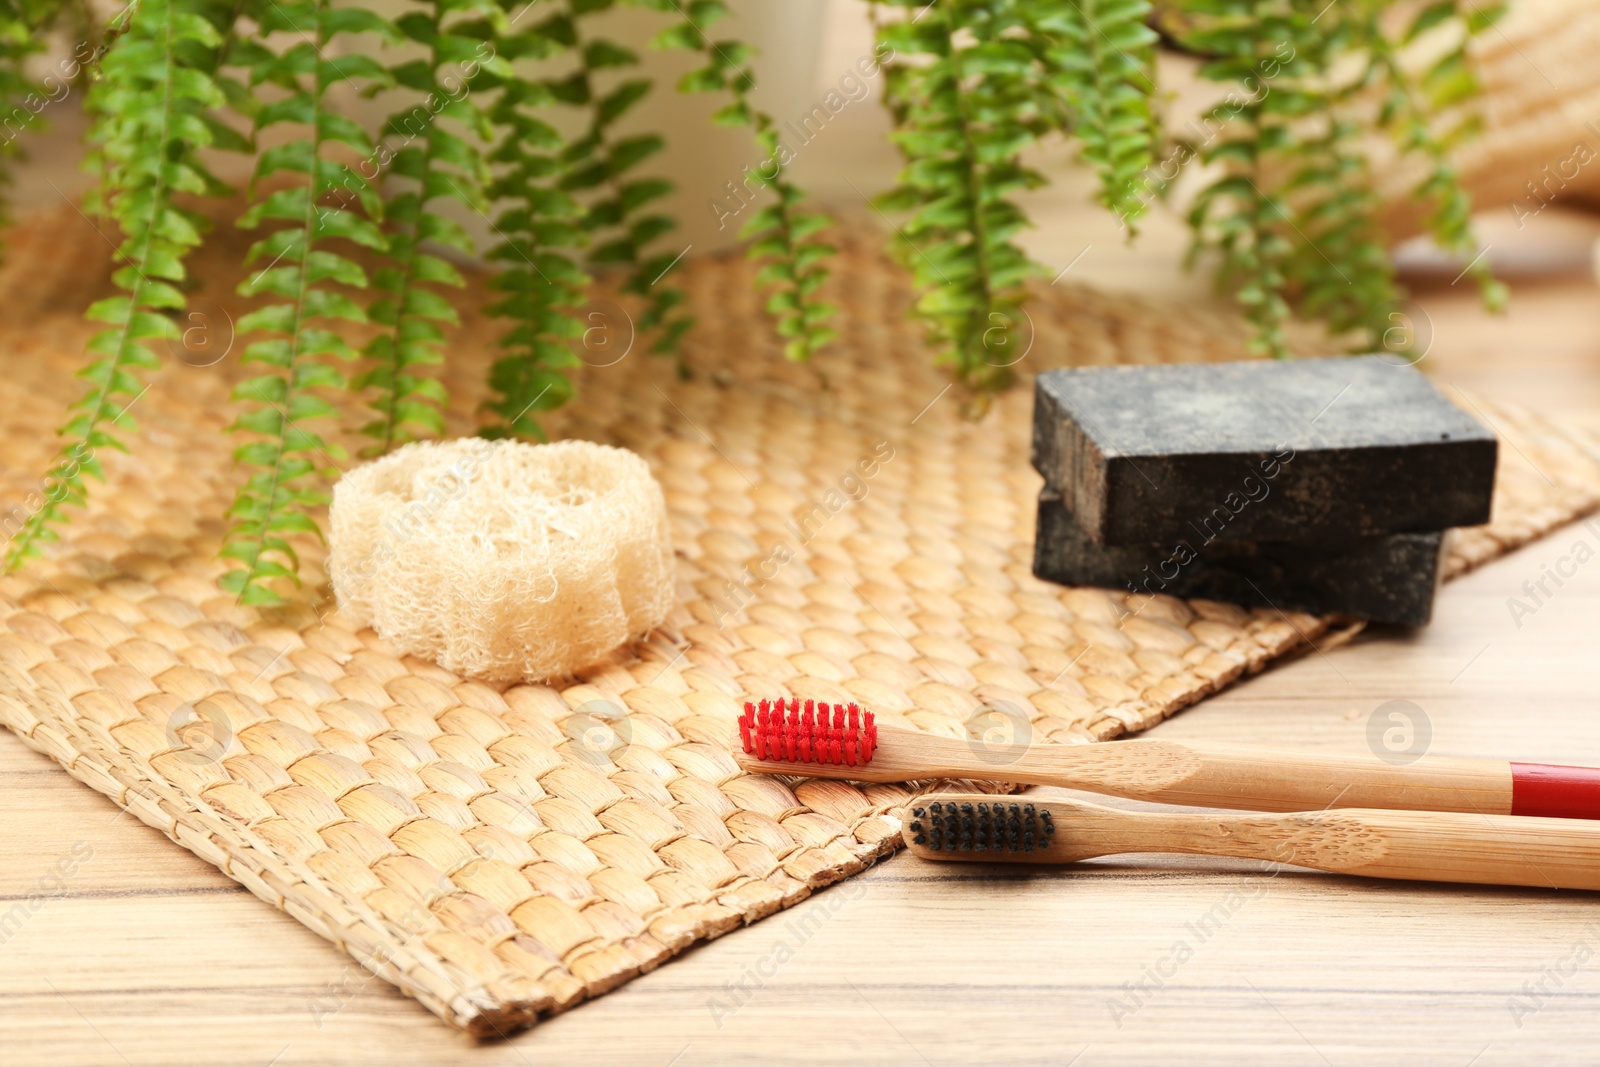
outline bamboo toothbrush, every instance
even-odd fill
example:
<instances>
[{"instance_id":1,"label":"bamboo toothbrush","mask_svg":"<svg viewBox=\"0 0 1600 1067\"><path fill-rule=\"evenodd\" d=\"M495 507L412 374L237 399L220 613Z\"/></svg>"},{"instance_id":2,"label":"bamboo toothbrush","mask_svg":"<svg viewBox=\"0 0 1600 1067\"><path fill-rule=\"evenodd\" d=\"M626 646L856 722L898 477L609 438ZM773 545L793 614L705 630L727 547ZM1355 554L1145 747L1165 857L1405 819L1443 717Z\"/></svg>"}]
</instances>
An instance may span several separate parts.
<instances>
[{"instance_id":1,"label":"bamboo toothbrush","mask_svg":"<svg viewBox=\"0 0 1600 1067\"><path fill-rule=\"evenodd\" d=\"M915 798L909 805L908 846L924 859L993 862L1062 863L1121 853L1182 853L1268 860L1331 872L1377 878L1600 890L1600 827L1578 820L1355 809L1263 815L1129 811L1073 800L1010 800L982 794L931 794Z\"/></svg>"},{"instance_id":2,"label":"bamboo toothbrush","mask_svg":"<svg viewBox=\"0 0 1600 1067\"><path fill-rule=\"evenodd\" d=\"M1450 811L1480 814L1600 819L1600 768L1425 756L1406 766L1394 766L1373 756L1311 754L1250 747L1139 739L1101 743L1022 745L1007 750L906 730L876 727L873 713L849 706L790 701L747 703L739 722L739 762L749 771L862 781L893 782L937 778L961 778L1020 784L1052 785L1171 804L1271 811L1305 811L1336 807Z\"/></svg>"}]
</instances>

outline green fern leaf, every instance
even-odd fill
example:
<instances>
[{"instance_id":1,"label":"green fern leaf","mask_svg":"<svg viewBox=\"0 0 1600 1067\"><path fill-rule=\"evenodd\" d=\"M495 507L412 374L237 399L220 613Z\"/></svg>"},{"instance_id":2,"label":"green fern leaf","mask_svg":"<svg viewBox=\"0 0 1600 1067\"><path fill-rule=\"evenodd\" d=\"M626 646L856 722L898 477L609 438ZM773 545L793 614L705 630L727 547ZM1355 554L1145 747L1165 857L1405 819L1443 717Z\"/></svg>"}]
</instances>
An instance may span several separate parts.
<instances>
[{"instance_id":1,"label":"green fern leaf","mask_svg":"<svg viewBox=\"0 0 1600 1067\"><path fill-rule=\"evenodd\" d=\"M727 92L733 101L717 113L717 122L748 126L754 133L763 156L756 168L746 168L742 188L730 182L730 198L712 206L720 227L743 212L761 193L770 192L774 200L745 220L739 231L751 260L760 265L758 283L774 291L767 304L788 359L804 362L836 335L827 324L836 310L815 295L829 274L826 261L836 249L812 237L831 223L824 215L800 213L803 195L788 178L786 168L793 155L771 115L753 106L749 97L756 80L749 63L754 50L734 39L713 40L706 31L729 13L719 0L706 0L683 7L673 0L664 3L684 20L658 34L655 47L684 49L700 54L706 65L685 75L678 84L681 92Z\"/></svg>"},{"instance_id":2,"label":"green fern leaf","mask_svg":"<svg viewBox=\"0 0 1600 1067\"><path fill-rule=\"evenodd\" d=\"M897 230L897 251L921 292L916 307L957 380L982 393L1004 386L1027 343L1023 282L1042 271L1014 241L1028 222L1013 197L1044 182L1043 176L1021 163L1021 152L1057 125L1057 71L1040 61L1036 42L1029 37L1033 7L1027 0L955 0L927 7L900 0L879 0L880 6L902 8L905 17L879 24L880 47L895 55L886 86L891 113L898 119L895 139L906 162L897 187L877 201L881 210L909 212L909 220Z\"/></svg>"},{"instance_id":3,"label":"green fern leaf","mask_svg":"<svg viewBox=\"0 0 1600 1067\"><path fill-rule=\"evenodd\" d=\"M1064 104L1063 120L1080 141L1082 158L1094 166L1101 179L1100 201L1129 227L1130 233L1155 191L1150 176L1156 132L1150 101L1154 93L1154 32L1147 26L1152 6L1145 0L1036 0L1031 6L1031 31L1049 43L1040 50Z\"/></svg>"},{"instance_id":4,"label":"green fern leaf","mask_svg":"<svg viewBox=\"0 0 1600 1067\"><path fill-rule=\"evenodd\" d=\"M362 54L332 57L329 46L343 34L370 33L392 41L400 36L389 23L366 11L333 7L329 0L264 0L254 14L264 32L282 31L289 42L280 53L264 48L252 54L251 84L281 86L287 94L256 112L257 132L285 122L305 128L306 138L261 154L255 181L282 175L302 177L299 183L257 197L239 223L255 229L270 221L286 222L254 243L247 260L258 269L239 286L242 296L269 295L280 298L239 321L241 332L269 335L246 346L240 362L263 364L267 373L236 387L233 398L242 408L231 429L258 438L235 449L236 462L253 470L236 494L222 556L236 564L220 581L246 605L281 603L283 581L298 583L299 556L290 537L321 534L310 512L328 502L323 482L333 471L341 452L309 424L332 420L338 412L322 393L347 387L344 375L325 361L352 359L357 353L339 334L319 322L367 322L366 309L326 283L366 288L366 271L327 244L336 242L384 251L389 244L381 228L381 203L361 169L341 160L349 154L371 160L377 152L364 130L328 109L329 88L348 82L378 86L389 84L388 71Z\"/></svg>"},{"instance_id":5,"label":"green fern leaf","mask_svg":"<svg viewBox=\"0 0 1600 1067\"><path fill-rule=\"evenodd\" d=\"M495 419L480 429L481 435L493 438L515 436L546 437L536 415L564 404L573 390L564 370L579 363L569 345L582 336L585 327L574 314L590 279L577 262L576 250L586 242L585 213L574 197L560 185L569 149L566 140L542 115L561 100L549 82L490 76L484 80L481 91L495 94L486 114L495 129L496 146L491 157L499 172L489 191L492 201L505 206L493 223L501 240L487 255L498 269L490 285L503 296L488 310L509 324L499 341L501 354L491 368L489 385L495 395L484 406ZM548 58L571 46L572 38L559 18L512 34L504 30L495 38L496 54L508 62Z\"/></svg>"},{"instance_id":6,"label":"green fern leaf","mask_svg":"<svg viewBox=\"0 0 1600 1067\"><path fill-rule=\"evenodd\" d=\"M475 144L489 133L488 122L473 98L473 83L495 60L492 42L483 36L505 20L493 0L421 0L423 10L409 11L395 22L401 33L427 50L426 58L409 60L390 69L393 80L421 95L421 102L390 117L383 134L391 179L404 179L407 188L390 198L384 211L389 228L389 264L373 272L373 285L382 294L369 308L371 319L385 328L362 352L372 363L352 381L352 388L375 393L370 406L376 417L361 429L376 442L362 454L379 455L422 434L441 434L447 397L442 383L424 369L444 362L442 325L458 322L454 307L430 286L463 286L464 280L452 264L422 246L431 242L470 256L473 250L465 230L433 209L438 202L453 200L482 213L489 176L488 158Z\"/></svg>"},{"instance_id":7,"label":"green fern leaf","mask_svg":"<svg viewBox=\"0 0 1600 1067\"><path fill-rule=\"evenodd\" d=\"M665 148L659 136L617 137L615 127L653 88L648 78L618 78L618 73L638 67L636 53L590 32L585 24L616 7L618 0L565 0L564 7L541 24L538 31L576 56L578 67L569 76L544 83L556 101L587 111L587 131L564 146L559 188L585 205L581 221L588 248L586 266L591 270L612 266L628 272L622 290L644 302L636 324L638 332L653 335L651 351L661 354L677 353L679 340L693 323L684 306L684 294L667 279L683 253L650 251L658 238L676 228L676 220L650 207L673 190L669 181L636 177L639 166ZM604 70L610 79L606 88L595 75ZM680 359L679 373L688 373Z\"/></svg>"},{"instance_id":8,"label":"green fern leaf","mask_svg":"<svg viewBox=\"0 0 1600 1067\"><path fill-rule=\"evenodd\" d=\"M1471 115L1451 133L1438 132L1439 115L1466 106L1482 90L1466 54L1471 38L1489 29L1507 10L1502 3L1479 4L1469 0L1441 0L1423 7L1405 28L1400 42L1408 43L1430 33L1448 32L1447 23L1458 27L1453 44L1442 56L1437 56L1420 76L1409 70L1381 20L1381 12L1367 11L1359 24L1360 41L1369 53L1372 74L1387 90L1378 121L1402 149L1419 155L1427 162L1427 173L1412 192L1415 198L1430 205L1425 224L1436 245L1467 260L1465 271L1475 279L1486 304L1495 311L1504 308L1509 290L1495 278L1472 230L1472 200L1462 187L1451 153L1454 142L1477 131Z\"/></svg>"},{"instance_id":9,"label":"green fern leaf","mask_svg":"<svg viewBox=\"0 0 1600 1067\"><path fill-rule=\"evenodd\" d=\"M31 513L10 539L4 565L12 570L56 538L67 505L82 506L89 496L85 476L104 478L96 453L103 448L125 449L115 433L136 428L129 411L143 391L138 373L158 369L155 345L180 339L177 325L161 311L183 308L184 256L199 242L205 219L174 202L177 193L225 190L200 161L199 152L214 143L213 129L201 118L225 101L215 76L231 14L204 0L145 0L119 17L87 103L95 121L89 137L99 147L92 158L100 181L94 200L114 217L122 233L113 280L127 295L96 303L89 314L108 325L91 339L87 348L95 358L80 374L90 385L61 429L61 449L40 490L24 501Z\"/></svg>"},{"instance_id":10,"label":"green fern leaf","mask_svg":"<svg viewBox=\"0 0 1600 1067\"><path fill-rule=\"evenodd\" d=\"M1387 130L1404 153L1422 155L1430 169L1415 194L1433 204L1428 227L1440 246L1467 257L1491 307L1503 300L1503 288L1490 277L1471 236L1469 200L1449 159L1450 139L1432 129L1438 112L1458 107L1477 90L1463 51L1475 20L1449 0L1423 8L1399 33L1385 24L1385 3L1326 4L1325 0L1186 0L1193 26L1184 43L1212 57L1201 69L1202 76L1237 87L1203 120L1212 140L1198 154L1223 172L1198 196L1190 214L1195 252L1212 251L1220 255L1219 284L1232 289L1256 329L1253 347L1274 356L1288 356L1283 327L1294 311L1323 319L1334 332L1358 331L1363 351L1384 347L1393 338L1403 296L1377 223L1379 207L1362 132L1375 128ZM1453 21L1464 27L1455 46L1418 77L1400 59L1402 45Z\"/></svg>"}]
</instances>

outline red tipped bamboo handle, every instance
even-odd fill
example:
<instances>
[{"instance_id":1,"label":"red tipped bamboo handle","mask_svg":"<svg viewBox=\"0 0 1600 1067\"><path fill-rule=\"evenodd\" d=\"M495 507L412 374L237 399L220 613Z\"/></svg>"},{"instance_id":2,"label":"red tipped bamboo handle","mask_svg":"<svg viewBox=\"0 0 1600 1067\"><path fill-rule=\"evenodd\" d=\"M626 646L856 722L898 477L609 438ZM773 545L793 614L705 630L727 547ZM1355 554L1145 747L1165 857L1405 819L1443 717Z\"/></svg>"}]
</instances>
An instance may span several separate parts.
<instances>
[{"instance_id":1,"label":"red tipped bamboo handle","mask_svg":"<svg viewBox=\"0 0 1600 1067\"><path fill-rule=\"evenodd\" d=\"M742 754L737 736L733 739L737 757L746 770L858 781L895 782L935 778L961 778L1019 784L1050 785L1171 804L1270 811L1306 811L1331 807L1399 809L1600 820L1600 768L1426 756L1399 767L1367 754L1319 754L1237 746L1142 739L1086 744L1022 745L1010 749L879 725L877 747L869 762L855 766L764 760Z\"/></svg>"},{"instance_id":2,"label":"red tipped bamboo handle","mask_svg":"<svg viewBox=\"0 0 1600 1067\"><path fill-rule=\"evenodd\" d=\"M907 814L934 801L968 805L1025 802L1050 815L1056 829L1048 844L1030 851L934 849L907 836L909 849L923 858L941 860L1044 863L1067 862L1120 853L1171 852L1265 860L1332 872L1377 878L1600 890L1600 825L1578 820L1432 812L1411 812L1359 809L1262 815L1179 813L1121 810L1078 801L967 794L932 794L912 800Z\"/></svg>"}]
</instances>

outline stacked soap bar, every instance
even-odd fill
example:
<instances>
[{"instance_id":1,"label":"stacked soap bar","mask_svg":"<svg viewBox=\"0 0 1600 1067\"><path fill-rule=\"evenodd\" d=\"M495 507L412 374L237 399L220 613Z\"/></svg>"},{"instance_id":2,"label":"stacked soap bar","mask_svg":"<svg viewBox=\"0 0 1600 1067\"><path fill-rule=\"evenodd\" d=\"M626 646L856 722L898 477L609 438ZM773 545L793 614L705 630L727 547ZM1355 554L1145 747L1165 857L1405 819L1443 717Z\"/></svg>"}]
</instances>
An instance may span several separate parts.
<instances>
[{"instance_id":1,"label":"stacked soap bar","mask_svg":"<svg viewBox=\"0 0 1600 1067\"><path fill-rule=\"evenodd\" d=\"M1343 615L1416 626L1429 621L1446 528L1488 522L1498 443L1488 428L1449 401L1415 368L1381 356L1309 360L1083 368L1045 372L1037 378L1032 460L1047 482L1040 499L1034 573L1048 580Z\"/></svg>"}]
</instances>

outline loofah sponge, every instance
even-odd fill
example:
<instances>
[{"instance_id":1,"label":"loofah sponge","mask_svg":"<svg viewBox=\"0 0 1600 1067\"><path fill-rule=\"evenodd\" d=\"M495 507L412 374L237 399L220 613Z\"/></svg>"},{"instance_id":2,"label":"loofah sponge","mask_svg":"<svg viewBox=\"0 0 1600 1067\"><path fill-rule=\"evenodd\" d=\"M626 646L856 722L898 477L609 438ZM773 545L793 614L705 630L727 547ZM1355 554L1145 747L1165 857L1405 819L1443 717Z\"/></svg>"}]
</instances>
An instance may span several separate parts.
<instances>
[{"instance_id":1,"label":"loofah sponge","mask_svg":"<svg viewBox=\"0 0 1600 1067\"><path fill-rule=\"evenodd\" d=\"M579 441L540 445L470 438L452 441L413 443L344 475L335 487L330 512L330 574L341 612L373 628L399 650L434 660L452 671L492 681L536 681L572 672L661 623L672 602L673 564L664 497L643 459L627 450Z\"/></svg>"}]
</instances>

